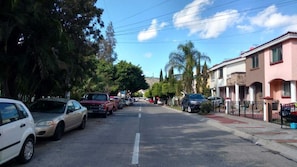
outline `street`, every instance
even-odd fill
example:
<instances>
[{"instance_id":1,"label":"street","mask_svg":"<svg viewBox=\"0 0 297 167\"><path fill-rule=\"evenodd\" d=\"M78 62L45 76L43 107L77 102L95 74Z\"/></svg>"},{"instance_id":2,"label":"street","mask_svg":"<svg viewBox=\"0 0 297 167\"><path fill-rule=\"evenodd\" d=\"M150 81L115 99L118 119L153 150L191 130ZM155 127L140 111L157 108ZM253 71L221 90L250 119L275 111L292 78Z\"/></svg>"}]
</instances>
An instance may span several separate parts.
<instances>
[{"instance_id":1,"label":"street","mask_svg":"<svg viewBox=\"0 0 297 167\"><path fill-rule=\"evenodd\" d=\"M89 118L86 129L82 130L75 130L65 134L60 141L52 141L49 139L39 139L36 144L35 155L30 163L23 165L18 164L13 160L4 166L11 167L19 166L26 167L60 167L64 166L79 167L120 167L133 166L156 167L199 167L203 166L224 167L253 167L258 166L265 167L292 166L297 166L297 163L271 151L232 134L206 124L206 119L195 113L183 113L169 108L143 102L136 102L133 106L129 106L117 111L113 115L106 118Z\"/></svg>"}]
</instances>

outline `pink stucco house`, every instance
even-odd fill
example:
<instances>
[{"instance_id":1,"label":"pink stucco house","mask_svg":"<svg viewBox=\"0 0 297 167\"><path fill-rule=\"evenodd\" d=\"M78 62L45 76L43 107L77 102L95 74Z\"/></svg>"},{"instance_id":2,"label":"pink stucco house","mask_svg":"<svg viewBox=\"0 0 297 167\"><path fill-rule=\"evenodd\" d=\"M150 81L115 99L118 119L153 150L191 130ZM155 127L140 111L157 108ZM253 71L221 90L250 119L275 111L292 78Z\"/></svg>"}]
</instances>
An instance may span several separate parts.
<instances>
[{"instance_id":1,"label":"pink stucco house","mask_svg":"<svg viewBox=\"0 0 297 167\"><path fill-rule=\"evenodd\" d=\"M272 98L274 102L278 102L277 108L279 109L279 104L297 102L297 87L296 83L297 79L297 32L288 32L263 44L244 52L238 57L215 65L209 69L210 75L210 87L213 96L219 96L230 99L235 102L240 101L248 101L259 106L263 106L263 98Z\"/></svg>"},{"instance_id":2,"label":"pink stucco house","mask_svg":"<svg viewBox=\"0 0 297 167\"><path fill-rule=\"evenodd\" d=\"M266 97L273 98L274 101L279 101L279 103L285 103L296 102L297 95L296 91L297 71L297 32L288 32L274 39L256 47L248 51L241 54L241 56L246 57L246 83L245 83L248 88L248 93L247 100L254 101L260 100Z\"/></svg>"}]
</instances>

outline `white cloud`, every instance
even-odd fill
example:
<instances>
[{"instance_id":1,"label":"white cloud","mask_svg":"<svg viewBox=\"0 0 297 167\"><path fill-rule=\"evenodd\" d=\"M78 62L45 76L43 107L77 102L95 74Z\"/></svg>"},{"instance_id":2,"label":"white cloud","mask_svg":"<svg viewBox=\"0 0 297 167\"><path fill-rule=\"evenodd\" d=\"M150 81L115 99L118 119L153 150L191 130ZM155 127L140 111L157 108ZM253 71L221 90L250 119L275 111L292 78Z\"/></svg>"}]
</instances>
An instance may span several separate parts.
<instances>
[{"instance_id":1,"label":"white cloud","mask_svg":"<svg viewBox=\"0 0 297 167\"><path fill-rule=\"evenodd\" d=\"M160 30L166 26L168 24L164 22L163 22L158 25L157 19L153 19L150 26L149 27L149 28L143 30L138 33L138 38L137 36L139 42L151 39L157 36L159 30Z\"/></svg>"},{"instance_id":2,"label":"white cloud","mask_svg":"<svg viewBox=\"0 0 297 167\"><path fill-rule=\"evenodd\" d=\"M272 5L260 12L255 16L250 18L250 21L251 25L262 27L269 29L283 27L288 30L293 31L297 29L297 15L284 15L280 13L277 11L277 7L274 5Z\"/></svg>"},{"instance_id":3,"label":"white cloud","mask_svg":"<svg viewBox=\"0 0 297 167\"><path fill-rule=\"evenodd\" d=\"M232 26L235 22L239 20L239 14L237 10L227 10L220 12L219 12L212 16L208 18L204 19L199 16L202 12L205 6L208 5L212 4L212 0L194 0L193 2L189 4L182 10L178 12L173 15L173 22L176 28L186 28L190 31L189 35L198 34L203 38L213 38L217 37L222 33L230 26Z\"/></svg>"},{"instance_id":4,"label":"white cloud","mask_svg":"<svg viewBox=\"0 0 297 167\"><path fill-rule=\"evenodd\" d=\"M212 17L208 19L207 20L205 25L204 23L203 29L200 34L201 37L204 38L213 38L217 37L222 33L230 26L231 26L237 21L239 17L239 12L238 14L237 10L228 10L221 12L217 13Z\"/></svg>"},{"instance_id":5,"label":"white cloud","mask_svg":"<svg viewBox=\"0 0 297 167\"><path fill-rule=\"evenodd\" d=\"M245 32L252 32L254 30L253 26L247 25L237 25L236 27L242 31Z\"/></svg>"},{"instance_id":6,"label":"white cloud","mask_svg":"<svg viewBox=\"0 0 297 167\"><path fill-rule=\"evenodd\" d=\"M144 57L149 58L153 57L152 56L152 53L148 52L149 53L145 53Z\"/></svg>"}]
</instances>

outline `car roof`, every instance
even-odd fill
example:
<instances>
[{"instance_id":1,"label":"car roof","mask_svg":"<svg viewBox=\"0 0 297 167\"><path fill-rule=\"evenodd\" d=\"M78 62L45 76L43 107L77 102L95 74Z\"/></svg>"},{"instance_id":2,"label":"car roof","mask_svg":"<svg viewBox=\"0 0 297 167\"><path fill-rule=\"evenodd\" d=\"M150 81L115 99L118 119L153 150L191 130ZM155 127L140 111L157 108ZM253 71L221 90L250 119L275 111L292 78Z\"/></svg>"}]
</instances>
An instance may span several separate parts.
<instances>
[{"instance_id":1,"label":"car roof","mask_svg":"<svg viewBox=\"0 0 297 167\"><path fill-rule=\"evenodd\" d=\"M73 99L62 98L58 98L52 97L50 98L42 98L37 100L42 101L54 101L66 103L71 100Z\"/></svg>"},{"instance_id":2,"label":"car roof","mask_svg":"<svg viewBox=\"0 0 297 167\"><path fill-rule=\"evenodd\" d=\"M6 98L0 98L0 102L4 102L13 103L23 103L19 100L12 99Z\"/></svg>"}]
</instances>

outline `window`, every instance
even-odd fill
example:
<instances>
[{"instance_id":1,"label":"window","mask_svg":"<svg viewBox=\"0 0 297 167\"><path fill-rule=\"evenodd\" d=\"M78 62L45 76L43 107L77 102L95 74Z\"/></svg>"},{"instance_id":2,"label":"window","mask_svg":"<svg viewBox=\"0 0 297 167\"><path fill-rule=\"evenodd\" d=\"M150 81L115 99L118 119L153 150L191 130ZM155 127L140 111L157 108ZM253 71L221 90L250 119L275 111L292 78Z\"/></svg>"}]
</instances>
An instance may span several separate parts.
<instances>
[{"instance_id":1,"label":"window","mask_svg":"<svg viewBox=\"0 0 297 167\"><path fill-rule=\"evenodd\" d=\"M17 110L15 105L10 103L1 103L0 106L0 116L2 124L5 124L16 121L19 119L19 115L18 110Z\"/></svg>"},{"instance_id":2,"label":"window","mask_svg":"<svg viewBox=\"0 0 297 167\"><path fill-rule=\"evenodd\" d=\"M26 110L22 105L18 104L16 104L17 109L20 111L20 115L22 115L19 117L23 118L27 118L28 116L28 114Z\"/></svg>"},{"instance_id":3,"label":"window","mask_svg":"<svg viewBox=\"0 0 297 167\"><path fill-rule=\"evenodd\" d=\"M282 45L278 45L272 48L271 49L271 60L270 60L272 64L274 63L281 62L282 60Z\"/></svg>"},{"instance_id":4,"label":"window","mask_svg":"<svg viewBox=\"0 0 297 167\"><path fill-rule=\"evenodd\" d=\"M282 96L286 97L290 97L291 95L290 89L291 91L290 86L290 81L283 81L283 85Z\"/></svg>"},{"instance_id":5,"label":"window","mask_svg":"<svg viewBox=\"0 0 297 167\"><path fill-rule=\"evenodd\" d=\"M75 109L75 110L79 110L81 108L79 103L75 101L73 101L73 102Z\"/></svg>"},{"instance_id":6,"label":"window","mask_svg":"<svg viewBox=\"0 0 297 167\"><path fill-rule=\"evenodd\" d=\"M223 68L220 68L219 71L219 77L220 79L223 78Z\"/></svg>"},{"instance_id":7,"label":"window","mask_svg":"<svg viewBox=\"0 0 297 167\"><path fill-rule=\"evenodd\" d=\"M257 54L256 54L252 56L252 68L258 68L259 66L259 59Z\"/></svg>"},{"instance_id":8,"label":"window","mask_svg":"<svg viewBox=\"0 0 297 167\"><path fill-rule=\"evenodd\" d=\"M211 75L211 79L214 80L215 78L214 72L210 72L212 73L209 75Z\"/></svg>"}]
</instances>

